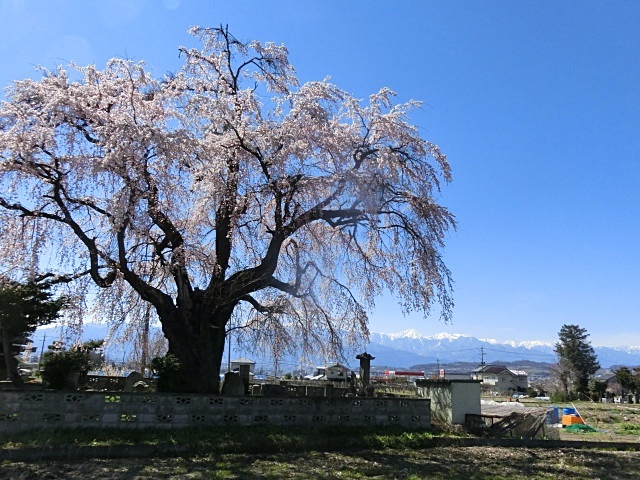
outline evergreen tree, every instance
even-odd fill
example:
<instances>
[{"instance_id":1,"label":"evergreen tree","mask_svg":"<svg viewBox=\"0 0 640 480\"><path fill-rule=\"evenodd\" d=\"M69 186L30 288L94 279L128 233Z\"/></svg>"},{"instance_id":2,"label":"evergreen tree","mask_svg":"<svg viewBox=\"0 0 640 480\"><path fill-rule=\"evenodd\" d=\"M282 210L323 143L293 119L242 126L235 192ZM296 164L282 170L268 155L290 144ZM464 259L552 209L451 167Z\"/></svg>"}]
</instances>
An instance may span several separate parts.
<instances>
[{"instance_id":1,"label":"evergreen tree","mask_svg":"<svg viewBox=\"0 0 640 480\"><path fill-rule=\"evenodd\" d=\"M50 290L50 285L31 282L22 284L2 277L0 281L0 335L2 339L0 346L0 352L4 357L4 362L7 378L18 386L21 382L18 372L18 363L15 357L18 352L14 345L21 345L27 336L35 331L38 326L50 323L59 317L60 313L66 302L65 298L54 298Z\"/></svg>"},{"instance_id":2,"label":"evergreen tree","mask_svg":"<svg viewBox=\"0 0 640 480\"><path fill-rule=\"evenodd\" d=\"M574 390L579 394L585 394L588 390L589 379L600 367L594 350L587 338L589 336L585 329L577 325L563 325L560 330L559 335L559 341L555 346L555 352L558 357L558 363L564 366L563 370L567 373Z\"/></svg>"},{"instance_id":3,"label":"evergreen tree","mask_svg":"<svg viewBox=\"0 0 640 480\"><path fill-rule=\"evenodd\" d=\"M616 380L621 387L628 390L632 393L637 394L640 390L640 367L637 367L632 370L627 367L622 367L615 371Z\"/></svg>"}]
</instances>

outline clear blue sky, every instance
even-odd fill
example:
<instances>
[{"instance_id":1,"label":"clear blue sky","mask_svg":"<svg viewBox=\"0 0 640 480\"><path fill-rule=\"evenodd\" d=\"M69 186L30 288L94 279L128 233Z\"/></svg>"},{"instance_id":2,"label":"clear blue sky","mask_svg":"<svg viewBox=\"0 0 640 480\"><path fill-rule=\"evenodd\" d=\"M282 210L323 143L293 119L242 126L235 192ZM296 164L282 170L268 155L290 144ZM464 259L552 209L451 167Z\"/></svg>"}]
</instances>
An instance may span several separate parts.
<instances>
[{"instance_id":1,"label":"clear blue sky","mask_svg":"<svg viewBox=\"0 0 640 480\"><path fill-rule=\"evenodd\" d=\"M12 80L36 76L34 65L54 66L71 61L101 65L115 55L146 61L158 76L181 65L176 47L196 44L185 32L191 25L214 26L226 23L239 39L285 43L301 80L318 80L330 75L335 83L363 99L383 85L398 91L400 100L419 99L426 104L413 118L429 140L441 146L453 165L454 182L444 189L441 201L457 215L460 230L450 235L444 258L454 274L456 306L452 325L444 325L435 318L403 317L392 298L382 299L370 319L373 331L390 332L413 328L428 336L443 331L501 340L555 340L562 323L574 323L586 328L594 345L640 345L640 158L640 3L634 0L602 1L383 1L367 0L277 1L159 0L57 1L0 0L0 85L7 86Z\"/></svg>"}]
</instances>

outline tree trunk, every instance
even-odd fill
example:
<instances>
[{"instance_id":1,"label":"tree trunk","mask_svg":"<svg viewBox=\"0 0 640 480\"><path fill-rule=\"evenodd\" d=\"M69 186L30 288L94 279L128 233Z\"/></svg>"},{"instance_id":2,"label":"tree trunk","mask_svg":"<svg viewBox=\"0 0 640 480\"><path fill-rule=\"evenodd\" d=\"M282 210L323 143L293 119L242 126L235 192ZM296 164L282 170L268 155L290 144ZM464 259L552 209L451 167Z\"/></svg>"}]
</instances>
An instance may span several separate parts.
<instances>
[{"instance_id":1,"label":"tree trunk","mask_svg":"<svg viewBox=\"0 0 640 480\"><path fill-rule=\"evenodd\" d=\"M2 328L0 332L2 336L2 342L4 359L7 372L7 380L10 380L17 387L21 387L23 383L18 371L18 363L12 354L11 335L6 329Z\"/></svg>"},{"instance_id":2,"label":"tree trunk","mask_svg":"<svg viewBox=\"0 0 640 480\"><path fill-rule=\"evenodd\" d=\"M169 344L168 354L174 355L180 363L178 384L174 387L176 391L195 393L211 393L218 394L220 385L219 379L226 337L225 332L225 327L230 317L232 310L218 315L212 322L210 315L194 315L191 311L187 318L182 315L172 318L160 317L164 332Z\"/></svg>"},{"instance_id":3,"label":"tree trunk","mask_svg":"<svg viewBox=\"0 0 640 480\"><path fill-rule=\"evenodd\" d=\"M144 321L142 337L141 342L141 348L140 373L146 377L146 373L148 361L149 340L150 324L150 306L147 306L144 316Z\"/></svg>"}]
</instances>

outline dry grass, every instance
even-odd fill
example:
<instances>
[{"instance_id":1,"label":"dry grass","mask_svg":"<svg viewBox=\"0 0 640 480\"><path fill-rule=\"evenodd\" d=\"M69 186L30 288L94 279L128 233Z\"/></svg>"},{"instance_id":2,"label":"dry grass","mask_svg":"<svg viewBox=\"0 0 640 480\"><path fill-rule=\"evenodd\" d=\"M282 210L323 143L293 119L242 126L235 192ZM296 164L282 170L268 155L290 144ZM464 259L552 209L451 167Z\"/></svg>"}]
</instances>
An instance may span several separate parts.
<instances>
[{"instance_id":1,"label":"dry grass","mask_svg":"<svg viewBox=\"0 0 640 480\"><path fill-rule=\"evenodd\" d=\"M50 462L6 463L0 467L0 478L23 479L39 478L54 479L172 479L176 478L201 479L223 478L230 479L361 479L366 478L389 479L538 479L637 479L640 452L611 451L601 450L500 448L494 447L437 447L421 450L375 450L348 452L315 452L288 454L249 455L243 454L208 455L191 458L165 458L110 460L93 460L89 462Z\"/></svg>"},{"instance_id":2,"label":"dry grass","mask_svg":"<svg viewBox=\"0 0 640 480\"><path fill-rule=\"evenodd\" d=\"M425 438L412 438L412 434L391 435L369 440L370 448L352 441L337 444L339 438L331 439L332 448L322 448L322 440L307 448L292 448L300 443L302 437L296 437L294 442L277 451L269 447L253 429L240 443L236 439L228 445L238 445L239 449L201 449L197 454L187 457L50 461L6 462L0 465L0 479L15 479L45 478L50 479L184 479L348 479L496 479L637 479L640 462L640 450L623 451L613 448L537 448L434 446ZM640 405L575 404L588 423L599 431L587 434L570 434L563 431L562 438L568 440L623 442L640 442ZM282 433L278 437L271 438L282 438L276 442L282 446L295 437ZM246 453L232 453L239 450Z\"/></svg>"},{"instance_id":3,"label":"dry grass","mask_svg":"<svg viewBox=\"0 0 640 480\"><path fill-rule=\"evenodd\" d=\"M556 405L561 409L565 407L576 407L586 424L596 429L596 433L570 433L562 430L560 436L561 440L573 440L636 443L640 443L640 404L607 404L591 402L581 402L576 404ZM530 406L539 406L543 404L524 399L525 405ZM547 401L546 406L551 406Z\"/></svg>"}]
</instances>

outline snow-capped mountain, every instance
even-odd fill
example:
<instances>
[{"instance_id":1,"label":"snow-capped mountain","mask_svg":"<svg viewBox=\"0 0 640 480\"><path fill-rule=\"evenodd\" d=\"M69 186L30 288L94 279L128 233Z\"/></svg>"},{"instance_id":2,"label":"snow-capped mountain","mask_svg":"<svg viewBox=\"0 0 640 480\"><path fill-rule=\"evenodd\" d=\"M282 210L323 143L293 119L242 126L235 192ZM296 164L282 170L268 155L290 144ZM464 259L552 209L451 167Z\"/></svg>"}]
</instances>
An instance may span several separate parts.
<instances>
[{"instance_id":1,"label":"snow-capped mountain","mask_svg":"<svg viewBox=\"0 0 640 480\"><path fill-rule=\"evenodd\" d=\"M447 363L462 362L479 363L483 361L487 363L508 362L526 360L538 362L555 363L554 343L535 341L515 341L501 342L491 339L480 339L466 335L442 333L431 336L424 336L412 329L394 334L372 333L367 351L376 357L376 363L393 366L406 367L417 364L430 363ZM593 346L602 367L609 367L613 365L640 365L640 347L617 347Z\"/></svg>"},{"instance_id":2,"label":"snow-capped mountain","mask_svg":"<svg viewBox=\"0 0 640 480\"><path fill-rule=\"evenodd\" d=\"M478 364L482 361L486 363L501 363L527 361L543 363L556 363L554 344L540 341L516 341L500 342L493 339L481 339L461 334L442 333L426 337L413 329L400 332L391 334L381 333L371 333L370 342L364 349L376 358L371 365L398 368L407 368L421 364L448 364L460 362ZM615 365L640 366L640 346L625 346L621 347L593 346L603 369ZM61 333L56 327L40 328L33 336L34 346L45 347ZM82 336L83 340L105 338L108 332L106 325L86 324ZM232 357L249 357L267 369L275 363L269 358L256 358L255 352L232 350ZM114 359L124 358L131 347L120 343L115 343L107 348L107 355ZM300 362L295 358L280 359L280 365L293 368ZM355 368L359 362L354 358L347 358L345 363ZM311 359L320 365L327 359Z\"/></svg>"}]
</instances>

